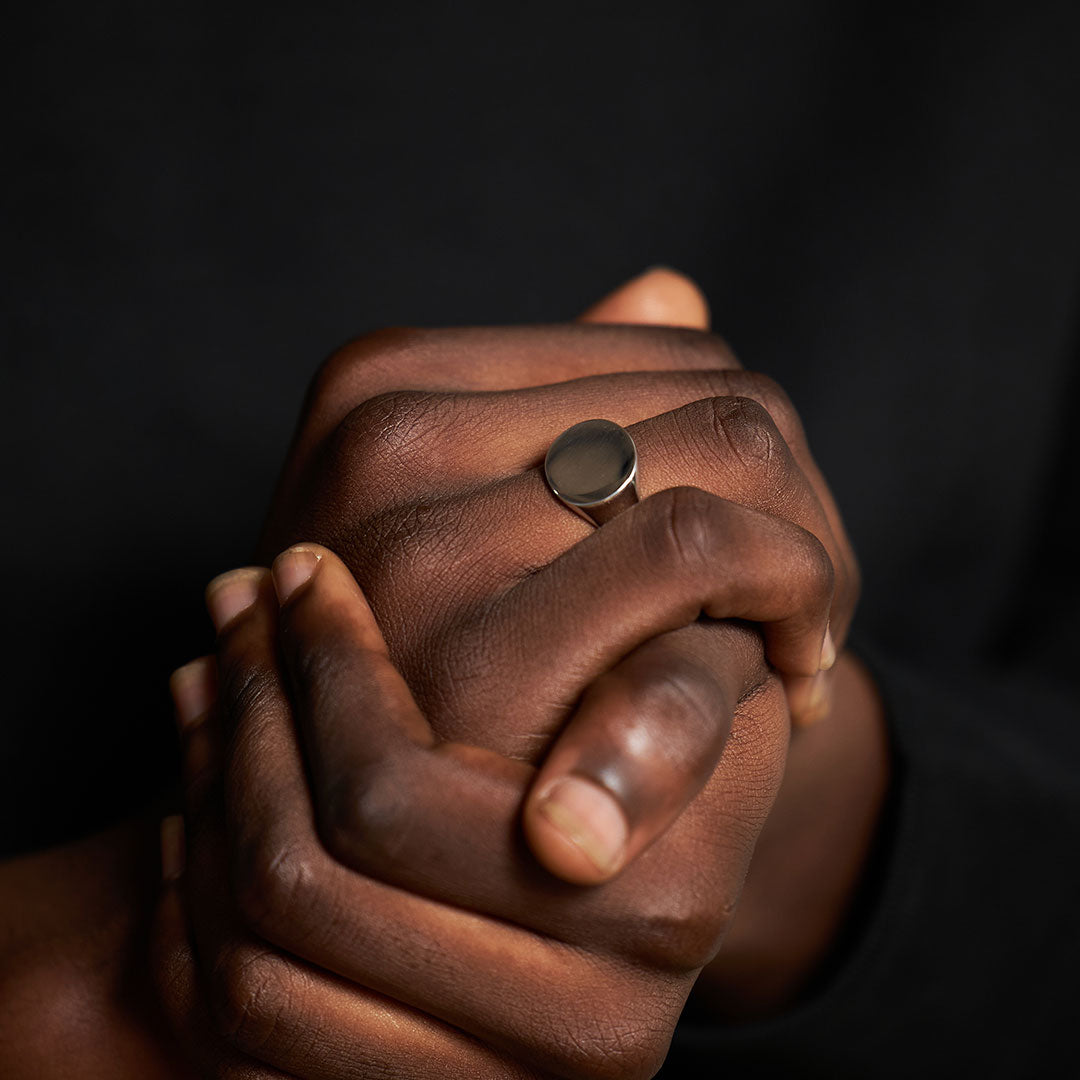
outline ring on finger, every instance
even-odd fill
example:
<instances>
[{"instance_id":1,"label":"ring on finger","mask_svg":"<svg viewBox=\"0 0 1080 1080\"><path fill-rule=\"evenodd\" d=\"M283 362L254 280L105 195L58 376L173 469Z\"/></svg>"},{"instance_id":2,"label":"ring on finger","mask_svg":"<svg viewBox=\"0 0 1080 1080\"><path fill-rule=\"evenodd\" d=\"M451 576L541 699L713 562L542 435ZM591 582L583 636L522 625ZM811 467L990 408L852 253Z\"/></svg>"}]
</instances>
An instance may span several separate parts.
<instances>
[{"instance_id":1,"label":"ring on finger","mask_svg":"<svg viewBox=\"0 0 1080 1080\"><path fill-rule=\"evenodd\" d=\"M636 484L638 460L635 442L626 430L609 420L593 419L574 424L555 439L548 450L544 464L545 479L553 494L565 505L594 525L599 526L640 501Z\"/></svg>"}]
</instances>

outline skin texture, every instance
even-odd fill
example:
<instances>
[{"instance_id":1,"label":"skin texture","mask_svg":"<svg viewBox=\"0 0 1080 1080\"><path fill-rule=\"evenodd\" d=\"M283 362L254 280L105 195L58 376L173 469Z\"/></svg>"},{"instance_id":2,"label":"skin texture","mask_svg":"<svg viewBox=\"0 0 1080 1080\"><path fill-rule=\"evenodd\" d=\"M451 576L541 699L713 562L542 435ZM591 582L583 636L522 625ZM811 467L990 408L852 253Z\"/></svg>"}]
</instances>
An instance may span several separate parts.
<instances>
[{"instance_id":1,"label":"skin texture","mask_svg":"<svg viewBox=\"0 0 1080 1080\"><path fill-rule=\"evenodd\" d=\"M827 622L841 648L858 584L840 521L783 394L766 380L740 372L721 342L690 332L573 327L507 331L395 332L362 342L330 362L314 385L266 532L264 552L298 539L331 542L363 585L413 697L410 746L364 760L366 740L343 750L344 710L370 680L315 689L295 715L304 747L280 742L289 675L265 659L259 677L224 677L224 706L186 737L189 777L205 772L204 795L189 790L191 861L183 886L166 890L155 935L159 986L176 1031L208 1075L272 1075L250 1059L270 1060L296 1075L649 1075L658 1063L693 977L728 931L726 948L698 984L719 1011L765 1011L793 994L831 941L865 856L886 779L878 707L864 672L844 656L835 669L838 699L829 721L799 730L781 797L760 841L738 919L731 920L749 858L782 776L791 705L804 722L828 710L817 671ZM686 509L673 531L671 507L651 500L598 533L558 506L534 476L537 456L556 433L594 409L631 427L643 459L643 496L677 483L715 491L664 497ZM599 868L542 813L543 793L568 772L596 781L617 798L631 833L618 862ZM674 324L700 325L705 304L686 280L664 271L634 282L593 308L592 317L630 322L644 311ZM806 572L779 609L760 606L778 591L776 577L747 586L753 558L708 598L695 590L721 552L729 562L750 540L757 553L787 545ZM518 931L499 957L516 956L501 992L478 997L475 975L500 966L467 953L474 931L437 921L459 905ZM657 571L652 614L603 606L631 563L641 575ZM261 578L267 625L230 653L235 626L222 635L223 673L274 639L277 603ZM370 925L340 919L383 909L393 954L351 957L342 942L380 939ZM348 670L345 631L322 637L305 671ZM761 639L745 626L694 621L712 603L711 614L765 621L768 659L787 672L787 695L766 662ZM662 782L630 752L627 718L650 766L676 733L683 740ZM569 881L616 879L596 890L573 889L544 874L520 841L514 814L525 801L525 832L540 863ZM596 625L580 625L580 607L560 613L557 599L596 583ZM275 779L252 770L290 757L300 786L268 798ZM455 977L416 984L416 965L442 955ZM539 983L548 987L551 1013L521 1018ZM258 709L277 701L280 743L271 743ZM688 686L693 723L670 724L672 702L686 700ZM800 919L784 921L776 896L801 898ZM555 663L536 664L538 639L564 649ZM314 810L296 767L305 753L313 775ZM598 1033L598 1001L623 1020ZM507 704L506 685L526 676L532 681ZM818 853L793 875L792 850ZM305 886L303 905L291 900L290 874ZM422 768L415 738L434 739ZM426 779L400 798L401 779ZM252 690L276 678L277 696ZM466 673L464 697L446 691ZM285 958L267 940L308 961ZM363 1058L372 1045L392 1056ZM294 831L281 831L287 805Z\"/></svg>"}]
</instances>

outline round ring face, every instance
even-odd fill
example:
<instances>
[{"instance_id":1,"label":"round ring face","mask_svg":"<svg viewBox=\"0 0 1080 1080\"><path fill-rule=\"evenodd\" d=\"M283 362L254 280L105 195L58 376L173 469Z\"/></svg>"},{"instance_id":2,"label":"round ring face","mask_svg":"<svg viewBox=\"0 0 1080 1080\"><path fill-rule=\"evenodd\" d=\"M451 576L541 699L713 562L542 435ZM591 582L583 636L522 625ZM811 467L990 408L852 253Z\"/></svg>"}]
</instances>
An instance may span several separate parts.
<instances>
[{"instance_id":1,"label":"round ring face","mask_svg":"<svg viewBox=\"0 0 1080 1080\"><path fill-rule=\"evenodd\" d=\"M545 459L545 473L548 483L559 498L575 506L587 507L611 499L633 482L636 474L637 459L635 443L622 427L608 420L595 419L581 422L564 431L552 444Z\"/></svg>"}]
</instances>

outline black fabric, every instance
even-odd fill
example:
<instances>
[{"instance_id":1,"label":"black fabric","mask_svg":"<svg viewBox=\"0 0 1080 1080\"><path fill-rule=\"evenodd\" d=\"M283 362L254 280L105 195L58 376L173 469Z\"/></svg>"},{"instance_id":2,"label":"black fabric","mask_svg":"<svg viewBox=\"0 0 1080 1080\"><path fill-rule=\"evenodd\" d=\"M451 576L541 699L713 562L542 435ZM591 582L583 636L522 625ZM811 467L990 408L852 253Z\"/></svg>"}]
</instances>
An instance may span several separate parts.
<instances>
[{"instance_id":1,"label":"black fabric","mask_svg":"<svg viewBox=\"0 0 1080 1080\"><path fill-rule=\"evenodd\" d=\"M164 677L210 643L199 594L213 573L245 561L308 378L325 351L376 325L545 321L567 317L643 266L666 261L697 276L712 300L716 325L750 367L773 374L791 392L845 515L866 575L857 633L881 677L901 769L864 928L809 999L777 1022L730 1031L684 1027L665 1076L1048 1076L1075 1001L1078 809L1076 557L1070 515L1076 495L1077 299L1080 294L1080 7L1069 3L908 5L778 2L642 5L138 5L105 0L93 6L41 1L6 24L2 266L7 651L0 826L7 853L97 828L159 791L174 767Z\"/></svg>"},{"instance_id":2,"label":"black fabric","mask_svg":"<svg viewBox=\"0 0 1080 1080\"><path fill-rule=\"evenodd\" d=\"M1045 1077L1066 1075L1072 1035L1064 1021L1076 1003L1070 983L1080 949L1080 933L1074 913L1080 890L1074 854L1080 827L1076 774L1075 689L1062 680L1003 681L986 676L949 688L901 665L870 656L872 669L887 693L898 775L891 813L883 824L884 865L873 866L856 941L841 942L844 955L803 1001L777 1019L723 1030L689 1013L660 1076L953 1077Z\"/></svg>"}]
</instances>

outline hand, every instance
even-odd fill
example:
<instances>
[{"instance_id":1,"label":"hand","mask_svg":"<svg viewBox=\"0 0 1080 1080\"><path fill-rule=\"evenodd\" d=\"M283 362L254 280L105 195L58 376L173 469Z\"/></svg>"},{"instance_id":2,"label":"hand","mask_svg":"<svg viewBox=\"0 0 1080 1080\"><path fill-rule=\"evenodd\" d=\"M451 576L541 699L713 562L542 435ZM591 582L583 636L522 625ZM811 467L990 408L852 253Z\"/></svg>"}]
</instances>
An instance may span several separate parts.
<instances>
[{"instance_id":1,"label":"hand","mask_svg":"<svg viewBox=\"0 0 1080 1080\"><path fill-rule=\"evenodd\" d=\"M784 651L781 627L770 639L769 659L788 676L794 714L806 720L826 707L826 676L811 677L842 646L858 589L856 566L830 495L809 454L799 421L784 395L769 379L740 371L722 341L696 331L582 325L490 331L392 332L364 340L333 359L315 382L266 531L263 553L310 536L340 551L369 596L398 663L439 735L534 761L564 726L584 676L599 676L618 656L589 647L572 655L565 647L565 627L590 614L586 605L554 607L543 637L549 657L507 702L503 687L536 643L523 637L516 607L526 595L556 585L554 573L534 573L592 530L553 500L536 467L553 437L576 420L602 414L630 426L640 451L642 494L681 484L692 484L758 511L793 521L819 539L836 571L828 643L807 644L800 656ZM669 787L640 783L641 770L620 742L631 727L568 727L526 811L529 834L544 865L571 880L603 880L621 864L590 869L546 827L540 797L560 775L580 772L621 797L636 834L626 854L645 847L692 798L720 755L727 718L718 714L714 723L690 730ZM663 700L638 696L623 706L638 742L661 754L670 734ZM326 792L316 780L317 809L330 835L349 812L347 791ZM652 609L657 633L681 625L679 611ZM679 653L686 639L711 640L700 626L667 639L668 651ZM611 317L625 291L593 315ZM499 641L498 655L489 656L483 641ZM335 850L344 860L354 857L346 843Z\"/></svg>"},{"instance_id":2,"label":"hand","mask_svg":"<svg viewBox=\"0 0 1080 1080\"><path fill-rule=\"evenodd\" d=\"M515 843L517 813L533 769L492 752L438 741L391 664L371 614L348 571L325 548L289 552L274 565L280 615L265 571L239 571L220 581L209 599L220 633L221 702L208 714L214 689L206 661L185 669L173 680L185 735L186 814L191 826L190 860L184 883L196 941L189 944L177 892L168 891L160 913L158 970L169 1017L219 1076L242 1063L212 1033L216 1022L233 1047L304 1076L535 1075L530 1068L566 1076L651 1075L658 1065L696 970L709 958L730 913L754 839L779 778L787 727L781 687L765 668L755 633L726 626L730 660L716 681L733 700L747 684L759 687L739 715L755 736L729 755L699 800L654 847L610 885L583 893L534 871ZM314 737L312 762L351 784L366 777L363 831L372 837L375 860L419 868L431 900L346 870L327 856L315 837L294 721L303 717ZM234 904L227 886L228 835L250 858ZM609 537L648 529L647 503L604 530ZM200 1016L195 957L209 982L215 1017ZM246 926L317 968L272 953ZM792 556L800 558L806 539L788 526ZM473 880L480 889L463 911L459 889ZM346 985L318 969L335 971L361 986ZM277 633L290 679L277 664ZM725 553L723 537L713 536L718 562ZM604 558L596 542L576 549Z\"/></svg>"},{"instance_id":3,"label":"hand","mask_svg":"<svg viewBox=\"0 0 1080 1080\"><path fill-rule=\"evenodd\" d=\"M612 732L608 731L604 731L603 729L593 731L595 735L602 735L602 737L607 738L609 743L613 742L617 743L618 741L617 739L613 741L610 737L610 736ZM717 627L690 627L689 631L694 631L699 630L703 633L707 630L709 632L715 632L717 629ZM268 848L261 849L263 850L261 851L265 854L273 855L272 845ZM555 846L556 850L556 854L554 859L550 862L555 862L557 865L558 861L557 846ZM681 778L685 782L688 774L690 774L686 772L684 772L682 776L681 774ZM679 630L678 634L686 634L690 632L688 631L680 631ZM684 647L682 646L676 646L675 651L677 652L679 648ZM542 846L543 848L542 841L539 846L541 849L541 854L542 852ZM674 645L674 640L677 635L673 635L673 643ZM530 807L535 807L535 801L534 804L530 804ZM341 800L346 803L350 800L346 799L345 800ZM806 814L802 815L805 819ZM328 732L328 734L332 734L332 732ZM670 799L670 791L668 794ZM536 839L534 836L534 840L536 843ZM753 882L753 874L752 876L752 884ZM676 783L674 786L678 786ZM577 417L575 418L579 418L581 417ZM841 663L841 667L843 666ZM693 804L696 805L697 807L697 804ZM643 685L645 685L644 682Z\"/></svg>"}]
</instances>

